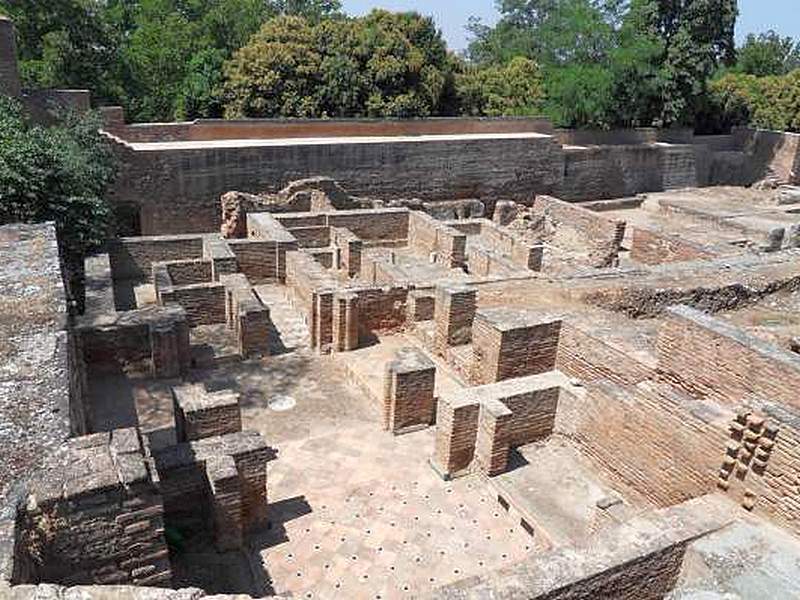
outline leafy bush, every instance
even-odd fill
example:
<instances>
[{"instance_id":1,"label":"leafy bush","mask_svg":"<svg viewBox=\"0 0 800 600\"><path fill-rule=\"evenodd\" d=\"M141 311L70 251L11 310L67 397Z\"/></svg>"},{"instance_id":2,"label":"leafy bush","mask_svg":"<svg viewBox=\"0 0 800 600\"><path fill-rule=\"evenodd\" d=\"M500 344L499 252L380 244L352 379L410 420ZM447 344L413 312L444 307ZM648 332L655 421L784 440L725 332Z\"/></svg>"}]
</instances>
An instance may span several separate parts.
<instances>
[{"instance_id":1,"label":"leafy bush","mask_svg":"<svg viewBox=\"0 0 800 600\"><path fill-rule=\"evenodd\" d=\"M79 271L83 255L106 240L110 224L110 210L104 199L105 193L115 174L115 167L111 152L98 132L100 122L96 116L67 115L61 124L49 127L32 124L26 120L18 103L0 94L0 223L55 221L64 259L70 269Z\"/></svg>"},{"instance_id":2,"label":"leafy bush","mask_svg":"<svg viewBox=\"0 0 800 600\"><path fill-rule=\"evenodd\" d=\"M530 59L520 56L513 59L506 65L488 67L483 69L469 68L457 76L456 81L457 91L463 114L474 116L533 116L542 114L544 95L542 76L538 65Z\"/></svg>"},{"instance_id":3,"label":"leafy bush","mask_svg":"<svg viewBox=\"0 0 800 600\"><path fill-rule=\"evenodd\" d=\"M759 77L747 74L737 74L729 73L711 83L712 98L722 115L725 123L729 125L750 125L762 128L779 130L800 131L800 68L782 76Z\"/></svg>"}]
</instances>

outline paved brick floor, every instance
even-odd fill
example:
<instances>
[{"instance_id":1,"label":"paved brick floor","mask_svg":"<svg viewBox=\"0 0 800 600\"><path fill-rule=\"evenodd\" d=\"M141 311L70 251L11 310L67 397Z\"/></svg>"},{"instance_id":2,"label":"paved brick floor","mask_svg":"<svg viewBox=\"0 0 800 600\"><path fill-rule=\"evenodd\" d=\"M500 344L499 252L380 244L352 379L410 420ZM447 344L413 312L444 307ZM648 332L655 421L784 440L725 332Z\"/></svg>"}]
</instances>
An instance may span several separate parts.
<instances>
[{"instance_id":1,"label":"paved brick floor","mask_svg":"<svg viewBox=\"0 0 800 600\"><path fill-rule=\"evenodd\" d=\"M275 593L304 598L405 598L522 558L537 548L537 543L500 506L484 481L474 476L448 483L440 479L426 462L434 444L432 429L398 437L383 432L374 424L368 424L315 437L291 440L279 445L280 458L269 466L269 489L273 529L255 542L261 545L261 559Z\"/></svg>"}]
</instances>

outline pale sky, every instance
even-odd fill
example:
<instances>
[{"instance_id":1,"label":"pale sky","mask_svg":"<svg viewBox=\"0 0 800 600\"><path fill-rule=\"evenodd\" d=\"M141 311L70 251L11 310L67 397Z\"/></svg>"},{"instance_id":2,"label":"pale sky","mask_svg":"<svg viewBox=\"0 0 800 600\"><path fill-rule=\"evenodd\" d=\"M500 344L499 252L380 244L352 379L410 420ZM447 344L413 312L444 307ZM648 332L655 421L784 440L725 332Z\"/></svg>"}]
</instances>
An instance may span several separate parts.
<instances>
[{"instance_id":1,"label":"pale sky","mask_svg":"<svg viewBox=\"0 0 800 600\"><path fill-rule=\"evenodd\" d=\"M482 17L484 21L490 23L497 19L498 15L494 7L494 0L343 0L344 9L349 13L356 15L368 12L373 8L380 7L396 11L415 10L426 15L432 15L445 36L451 49L462 50L467 44L467 34L464 28L471 15ZM741 40L749 33L757 33L773 29L784 35L800 40L800 0L739 0L740 15L737 25L737 40Z\"/></svg>"}]
</instances>

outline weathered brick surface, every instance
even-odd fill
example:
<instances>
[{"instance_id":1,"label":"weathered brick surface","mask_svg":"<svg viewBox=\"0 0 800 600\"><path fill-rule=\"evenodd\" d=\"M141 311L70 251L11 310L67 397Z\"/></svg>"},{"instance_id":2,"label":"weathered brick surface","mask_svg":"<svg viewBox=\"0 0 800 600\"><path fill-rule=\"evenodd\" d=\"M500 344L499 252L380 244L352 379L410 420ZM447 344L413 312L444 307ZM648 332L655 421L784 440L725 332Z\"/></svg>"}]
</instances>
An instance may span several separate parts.
<instances>
[{"instance_id":1,"label":"weathered brick surface","mask_svg":"<svg viewBox=\"0 0 800 600\"><path fill-rule=\"evenodd\" d=\"M418 211L414 211L409 214L408 241L409 248L426 257L431 256L435 258L435 262L447 268L462 268L466 263L466 235L454 228L424 213Z\"/></svg>"},{"instance_id":2,"label":"weathered brick surface","mask_svg":"<svg viewBox=\"0 0 800 600\"><path fill-rule=\"evenodd\" d=\"M206 464L206 474L209 483L211 510L213 516L215 544L220 551L239 550L243 545L243 515L241 481L233 458L229 456L211 457Z\"/></svg>"},{"instance_id":3,"label":"weathered brick surface","mask_svg":"<svg viewBox=\"0 0 800 600\"><path fill-rule=\"evenodd\" d=\"M160 264L164 265L171 280L173 286L178 286L212 282L212 262L205 259L189 259L185 260L168 261L161 263L153 263L153 268Z\"/></svg>"},{"instance_id":4,"label":"weathered brick surface","mask_svg":"<svg viewBox=\"0 0 800 600\"><path fill-rule=\"evenodd\" d=\"M447 478L451 477L468 468L473 460L478 427L479 405L470 399L443 396L438 400L437 409L435 446L432 464L441 475Z\"/></svg>"},{"instance_id":5,"label":"weathered brick surface","mask_svg":"<svg viewBox=\"0 0 800 600\"><path fill-rule=\"evenodd\" d=\"M90 314L105 314L112 313L116 310L114 298L113 281L110 260L108 254L101 254L87 257L84 263L84 276L85 298L84 312Z\"/></svg>"},{"instance_id":6,"label":"weathered brick surface","mask_svg":"<svg viewBox=\"0 0 800 600\"><path fill-rule=\"evenodd\" d=\"M555 369L561 322L561 318L523 311L513 311L506 309L483 309L477 311L472 332L472 346L474 357L473 379L476 383L481 384L546 372Z\"/></svg>"},{"instance_id":7,"label":"weathered brick surface","mask_svg":"<svg viewBox=\"0 0 800 600\"><path fill-rule=\"evenodd\" d=\"M238 432L242 430L241 413L238 394L228 390L224 390L216 392L208 392L203 384L188 384L173 387L172 393L175 405L175 414L177 435L180 442L194 441L204 438Z\"/></svg>"},{"instance_id":8,"label":"weathered brick surface","mask_svg":"<svg viewBox=\"0 0 800 600\"><path fill-rule=\"evenodd\" d=\"M360 327L359 298L357 294L346 292L339 292L334 297L334 331L335 349L340 352L352 351L359 347L360 333Z\"/></svg>"},{"instance_id":9,"label":"weathered brick surface","mask_svg":"<svg viewBox=\"0 0 800 600\"><path fill-rule=\"evenodd\" d=\"M108 251L113 275L116 280L152 281L152 263L174 260L199 259L203 257L203 237L195 235L166 235L160 236L125 238L118 238L108 243Z\"/></svg>"},{"instance_id":10,"label":"weathered brick surface","mask_svg":"<svg viewBox=\"0 0 800 600\"><path fill-rule=\"evenodd\" d=\"M436 291L434 344L437 352L445 353L448 347L466 344L471 341L473 320L475 315L476 297L476 289L465 286L451 286L438 286Z\"/></svg>"},{"instance_id":11,"label":"weathered brick surface","mask_svg":"<svg viewBox=\"0 0 800 600\"><path fill-rule=\"evenodd\" d=\"M407 309L408 319L410 323L432 320L434 319L435 303L435 296L433 292L424 290L412 290L408 293L407 300Z\"/></svg>"},{"instance_id":12,"label":"weathered brick surface","mask_svg":"<svg viewBox=\"0 0 800 600\"><path fill-rule=\"evenodd\" d=\"M659 233L652 230L640 227L634 227L630 251L630 258L637 262L650 265L712 258L716 256L714 252L707 248L678 236Z\"/></svg>"},{"instance_id":13,"label":"weathered brick surface","mask_svg":"<svg viewBox=\"0 0 800 600\"><path fill-rule=\"evenodd\" d=\"M400 433L411 428L430 425L434 422L436 408L434 396L435 376L435 365L422 351L410 347L399 350L394 359L387 365L385 374L384 421L384 428L394 433Z\"/></svg>"},{"instance_id":14,"label":"weathered brick surface","mask_svg":"<svg viewBox=\"0 0 800 600\"><path fill-rule=\"evenodd\" d=\"M247 240L228 240L228 245L235 256L238 269L243 274L254 284L280 281L281 277L278 244L270 239L265 241L249 239Z\"/></svg>"},{"instance_id":15,"label":"weathered brick surface","mask_svg":"<svg viewBox=\"0 0 800 600\"><path fill-rule=\"evenodd\" d=\"M800 357L761 340L720 320L685 306L678 306L666 310L666 319L660 330L657 343L659 370L664 378L698 397L711 399L722 404L735 405L748 396L759 396L794 407L800 406L796 391L800 385Z\"/></svg>"},{"instance_id":16,"label":"weathered brick surface","mask_svg":"<svg viewBox=\"0 0 800 600\"><path fill-rule=\"evenodd\" d=\"M337 264L339 269L345 271L349 277L353 277L361 272L361 259L363 243L358 237L346 228L336 227L330 228L331 234L331 241L336 250L338 258Z\"/></svg>"},{"instance_id":17,"label":"weathered brick surface","mask_svg":"<svg viewBox=\"0 0 800 600\"><path fill-rule=\"evenodd\" d=\"M226 322L226 307L225 286L218 283L203 283L163 289L158 292L160 303L165 306L176 305L184 309L190 327Z\"/></svg>"},{"instance_id":18,"label":"weathered brick surface","mask_svg":"<svg viewBox=\"0 0 800 600\"><path fill-rule=\"evenodd\" d=\"M70 585L79 584L116 584L169 585L171 577L167 546L164 538L163 507L156 487L150 477L136 430L131 428L76 438L68 443L66 452L44 477L31 480L29 492L35 501L29 502L19 517L20 529L16 534L27 539L26 547L40 554L33 574L36 580Z\"/></svg>"},{"instance_id":19,"label":"weathered brick surface","mask_svg":"<svg viewBox=\"0 0 800 600\"><path fill-rule=\"evenodd\" d=\"M510 448L509 430L512 418L512 411L502 402L495 400L487 400L481 404L474 454L476 463L481 472L490 477L504 472L507 467Z\"/></svg>"}]
</instances>

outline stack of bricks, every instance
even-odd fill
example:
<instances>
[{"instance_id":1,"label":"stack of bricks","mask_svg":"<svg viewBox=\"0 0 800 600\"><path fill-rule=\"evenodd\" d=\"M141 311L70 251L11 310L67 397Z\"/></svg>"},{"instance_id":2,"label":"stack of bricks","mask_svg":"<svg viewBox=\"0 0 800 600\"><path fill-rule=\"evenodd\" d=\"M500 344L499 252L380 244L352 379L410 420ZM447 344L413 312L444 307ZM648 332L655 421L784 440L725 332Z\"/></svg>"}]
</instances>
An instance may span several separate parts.
<instances>
[{"instance_id":1,"label":"stack of bricks","mask_svg":"<svg viewBox=\"0 0 800 600\"><path fill-rule=\"evenodd\" d=\"M28 540L26 551L36 551L39 557L28 562L36 565L35 579L65 585L92 584L134 584L144 586L169 586L172 578L164 532L163 508L158 490L146 463L144 452L135 428L129 428L74 438L68 442L58 465L54 465L40 478L34 478L30 484L30 497L18 516L19 534Z\"/></svg>"},{"instance_id":2,"label":"stack of bricks","mask_svg":"<svg viewBox=\"0 0 800 600\"><path fill-rule=\"evenodd\" d=\"M454 346L469 344L472 338L472 326L475 315L476 301L476 289L466 286L441 286L436 289L434 346L437 353L444 355L449 347Z\"/></svg>"},{"instance_id":3,"label":"stack of bricks","mask_svg":"<svg viewBox=\"0 0 800 600\"><path fill-rule=\"evenodd\" d=\"M384 386L384 428L396 434L400 434L429 426L434 422L436 411L434 394L435 380L435 365L425 354L414 348L403 348L397 352L395 358L386 367Z\"/></svg>"},{"instance_id":4,"label":"stack of bricks","mask_svg":"<svg viewBox=\"0 0 800 600\"><path fill-rule=\"evenodd\" d=\"M359 346L360 329L359 318L359 308L358 295L354 293L344 292L339 292L334 297L334 332L335 350L339 352L346 352L356 350Z\"/></svg>"},{"instance_id":5,"label":"stack of bricks","mask_svg":"<svg viewBox=\"0 0 800 600\"><path fill-rule=\"evenodd\" d=\"M208 437L217 436L241 431L242 426L239 399L239 394L230 390L223 390L209 393L202 384L188 384L173 387L177 436L179 441L192 441Z\"/></svg>"},{"instance_id":6,"label":"stack of bricks","mask_svg":"<svg viewBox=\"0 0 800 600\"><path fill-rule=\"evenodd\" d=\"M507 309L486 309L477 312L472 333L474 360L472 378L475 383L482 384L551 371L556 368L561 319L528 311L511 311Z\"/></svg>"}]
</instances>

